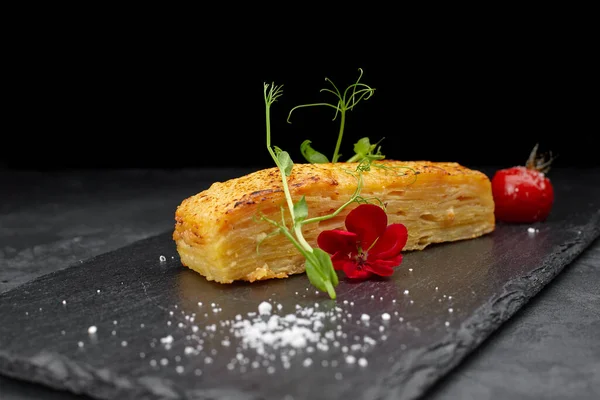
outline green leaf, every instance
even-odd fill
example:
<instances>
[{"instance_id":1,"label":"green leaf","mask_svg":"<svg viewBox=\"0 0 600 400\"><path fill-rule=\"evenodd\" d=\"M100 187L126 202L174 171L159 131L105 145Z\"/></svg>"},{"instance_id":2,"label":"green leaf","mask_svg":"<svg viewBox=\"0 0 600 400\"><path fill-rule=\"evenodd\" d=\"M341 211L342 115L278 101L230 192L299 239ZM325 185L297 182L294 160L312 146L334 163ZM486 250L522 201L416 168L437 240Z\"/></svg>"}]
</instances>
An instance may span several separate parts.
<instances>
[{"instance_id":1,"label":"green leaf","mask_svg":"<svg viewBox=\"0 0 600 400\"><path fill-rule=\"evenodd\" d=\"M330 255L321 249L318 248L313 249L313 253L318 261L320 271L334 286L338 286L338 276L333 266Z\"/></svg>"},{"instance_id":2,"label":"green leaf","mask_svg":"<svg viewBox=\"0 0 600 400\"><path fill-rule=\"evenodd\" d=\"M305 269L309 280L313 286L314 286L318 289L323 292L327 292L327 288L325 284L324 279L318 267L316 266L307 258L305 265Z\"/></svg>"},{"instance_id":3,"label":"green leaf","mask_svg":"<svg viewBox=\"0 0 600 400\"><path fill-rule=\"evenodd\" d=\"M293 162L288 152L282 150L276 147L275 149L276 151L278 161L284 171L284 172L286 176L290 176L293 166Z\"/></svg>"},{"instance_id":4,"label":"green leaf","mask_svg":"<svg viewBox=\"0 0 600 400\"><path fill-rule=\"evenodd\" d=\"M321 153L313 149L310 145L312 143L310 140L306 140L301 144L300 149L302 154L307 161L311 163L330 163L327 157Z\"/></svg>"},{"instance_id":5,"label":"green leaf","mask_svg":"<svg viewBox=\"0 0 600 400\"><path fill-rule=\"evenodd\" d=\"M368 154L374 149L375 145L371 145L368 137L364 137L354 144L354 152L364 157Z\"/></svg>"},{"instance_id":6,"label":"green leaf","mask_svg":"<svg viewBox=\"0 0 600 400\"><path fill-rule=\"evenodd\" d=\"M298 202L294 204L294 212L295 222L298 222L303 220L307 218L308 216L308 207L305 198L305 196L302 196L302 197Z\"/></svg>"}]
</instances>

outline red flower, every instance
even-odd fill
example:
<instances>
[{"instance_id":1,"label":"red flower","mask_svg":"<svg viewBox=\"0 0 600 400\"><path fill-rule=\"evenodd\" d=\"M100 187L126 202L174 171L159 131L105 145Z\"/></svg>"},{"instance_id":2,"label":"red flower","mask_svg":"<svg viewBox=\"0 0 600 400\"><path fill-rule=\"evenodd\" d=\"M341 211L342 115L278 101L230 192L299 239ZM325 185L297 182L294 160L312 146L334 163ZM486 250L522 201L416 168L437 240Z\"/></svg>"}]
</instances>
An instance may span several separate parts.
<instances>
[{"instance_id":1,"label":"red flower","mask_svg":"<svg viewBox=\"0 0 600 400\"><path fill-rule=\"evenodd\" d=\"M318 246L324 251L330 254L333 265L336 270L342 270L350 278L367 278L374 274L382 276L392 276L395 267L401 264L402 260L401 252L407 241L407 229L404 225L399 223L387 225L388 220L387 215L381 207L371 204L361 204L348 214L345 221L347 231L336 229L321 232L317 239Z\"/></svg>"}]
</instances>

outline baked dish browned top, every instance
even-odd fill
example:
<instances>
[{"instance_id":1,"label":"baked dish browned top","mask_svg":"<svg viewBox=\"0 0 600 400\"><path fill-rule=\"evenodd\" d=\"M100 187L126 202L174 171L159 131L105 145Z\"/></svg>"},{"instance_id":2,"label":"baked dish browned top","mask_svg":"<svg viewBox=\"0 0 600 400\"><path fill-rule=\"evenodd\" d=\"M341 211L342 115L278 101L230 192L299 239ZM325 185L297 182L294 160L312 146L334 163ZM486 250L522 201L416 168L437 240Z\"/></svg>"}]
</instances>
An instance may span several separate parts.
<instances>
[{"instance_id":1,"label":"baked dish browned top","mask_svg":"<svg viewBox=\"0 0 600 400\"><path fill-rule=\"evenodd\" d=\"M215 182L208 189L186 199L178 206L175 216L176 223L173 235L182 263L210 280L225 283L241 280L251 281L284 277L304 271L304 258L282 234L266 237L275 229L272 225L258 219L259 212L273 220L281 220L281 206L287 211L279 169L274 167L222 182ZM475 238L493 231L495 226L494 205L489 178L483 173L452 162L403 161L386 160L375 162L369 171L362 172L361 197L384 203L389 223L402 223L408 228L408 240L404 250L420 250L431 244ZM331 214L348 200L357 188L356 170L358 163L295 164L287 180L294 203L304 196L308 205L309 218ZM303 226L304 238L316 248L316 238L321 231L335 228L344 229L344 217L358 204L352 203L334 218Z\"/></svg>"}]
</instances>

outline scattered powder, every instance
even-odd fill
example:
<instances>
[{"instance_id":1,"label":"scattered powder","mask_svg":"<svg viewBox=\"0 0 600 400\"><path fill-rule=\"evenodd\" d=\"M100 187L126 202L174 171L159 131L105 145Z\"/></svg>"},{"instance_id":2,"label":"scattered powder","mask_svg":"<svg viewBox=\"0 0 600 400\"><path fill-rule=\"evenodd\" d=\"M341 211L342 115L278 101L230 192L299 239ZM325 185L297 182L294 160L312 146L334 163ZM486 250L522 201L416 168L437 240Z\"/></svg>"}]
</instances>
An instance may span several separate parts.
<instances>
[{"instance_id":1,"label":"scattered powder","mask_svg":"<svg viewBox=\"0 0 600 400\"><path fill-rule=\"evenodd\" d=\"M160 339L160 340L162 344L171 344L173 341L173 337L170 335L167 336Z\"/></svg>"},{"instance_id":2,"label":"scattered powder","mask_svg":"<svg viewBox=\"0 0 600 400\"><path fill-rule=\"evenodd\" d=\"M229 362L223 366L229 371L237 370L241 373L260 368L270 375L281 369L286 370L296 364L305 367L334 369L342 367L349 368L355 366L366 367L368 355L378 343L387 339L384 332L391 329L392 319L389 313L382 313L379 321L371 322L371 317L363 312L357 320L351 313L337 305L324 302L307 305L296 304L291 313L282 312L284 308L281 304L270 299L259 303L255 312L240 313L229 319L219 319L218 314L205 315L207 320L196 325L177 323L182 320L192 321L195 314L172 315L174 322L184 334L181 345L176 345L172 335L153 339L150 346L160 343L171 355L167 358L157 358L150 363L155 366L174 369L178 373L183 373L183 366L179 365L180 361L190 357L200 357L207 369L212 367L217 357L231 357ZM345 300L343 304L353 306L354 302ZM193 371L197 375L202 375L202 370L198 369ZM361 328L355 327L354 322L364 324ZM212 303L211 307L220 309L217 304ZM404 321L401 316L395 323ZM362 331L369 326L373 326L366 332ZM341 376L341 372L337 372L336 377Z\"/></svg>"},{"instance_id":3,"label":"scattered powder","mask_svg":"<svg viewBox=\"0 0 600 400\"><path fill-rule=\"evenodd\" d=\"M267 315L271 313L272 309L272 305L269 303L265 301L261 302L258 307L259 314L263 315Z\"/></svg>"}]
</instances>

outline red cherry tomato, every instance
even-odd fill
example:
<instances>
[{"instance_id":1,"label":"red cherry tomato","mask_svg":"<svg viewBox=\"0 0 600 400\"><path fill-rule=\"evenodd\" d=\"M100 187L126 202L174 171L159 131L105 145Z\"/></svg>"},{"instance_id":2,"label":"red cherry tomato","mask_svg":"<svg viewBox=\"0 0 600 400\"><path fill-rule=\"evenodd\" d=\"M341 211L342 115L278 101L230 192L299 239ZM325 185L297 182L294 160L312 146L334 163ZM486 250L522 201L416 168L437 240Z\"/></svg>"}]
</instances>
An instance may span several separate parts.
<instances>
[{"instance_id":1,"label":"red cherry tomato","mask_svg":"<svg viewBox=\"0 0 600 400\"><path fill-rule=\"evenodd\" d=\"M496 171L491 181L493 198L495 203L495 215L497 220L514 223L529 223L546 220L550 213L554 202L554 189L550 180L546 175L551 160L547 161L536 159L537 144L525 166L517 166Z\"/></svg>"}]
</instances>

